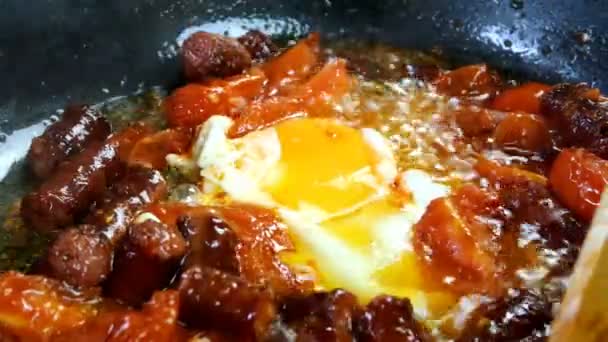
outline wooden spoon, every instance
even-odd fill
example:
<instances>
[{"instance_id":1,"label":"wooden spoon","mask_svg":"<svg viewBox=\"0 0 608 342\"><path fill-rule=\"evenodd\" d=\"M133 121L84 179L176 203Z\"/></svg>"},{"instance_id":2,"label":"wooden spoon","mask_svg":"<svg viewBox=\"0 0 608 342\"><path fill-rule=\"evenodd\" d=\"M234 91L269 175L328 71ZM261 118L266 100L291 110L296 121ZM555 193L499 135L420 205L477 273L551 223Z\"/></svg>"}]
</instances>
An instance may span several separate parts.
<instances>
[{"instance_id":1,"label":"wooden spoon","mask_svg":"<svg viewBox=\"0 0 608 342\"><path fill-rule=\"evenodd\" d=\"M603 195L580 253L569 281L569 285L557 316L553 324L550 342L595 341L608 341L608 190Z\"/></svg>"}]
</instances>

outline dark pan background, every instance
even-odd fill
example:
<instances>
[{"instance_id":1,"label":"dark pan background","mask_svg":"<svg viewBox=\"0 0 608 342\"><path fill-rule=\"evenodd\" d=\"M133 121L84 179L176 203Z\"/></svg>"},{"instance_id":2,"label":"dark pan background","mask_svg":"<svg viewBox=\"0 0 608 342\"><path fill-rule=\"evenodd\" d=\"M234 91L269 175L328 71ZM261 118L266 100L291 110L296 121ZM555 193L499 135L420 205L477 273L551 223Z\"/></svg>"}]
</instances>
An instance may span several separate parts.
<instances>
[{"instance_id":1,"label":"dark pan background","mask_svg":"<svg viewBox=\"0 0 608 342\"><path fill-rule=\"evenodd\" d=\"M345 36L385 42L399 46L426 50L439 47L454 60L468 63L483 60L498 68L526 77L549 82L568 81L586 81L608 92L608 0L576 0L570 1L548 0L384 0L362 1L330 0L319 1L237 0L204 1L200 0L51 0L41 1L1 0L0 5L0 131L9 136L13 130L30 125L52 114L68 101L96 102L108 97L131 93L142 87L154 85L172 86L180 81L180 65L173 56L176 36L187 27L207 23L217 23L216 28L241 18L244 24L296 36L310 30L317 30L330 37ZM0 158L7 148L0 143ZM260 26L264 19L268 27ZM6 139L6 135L0 135L0 141Z\"/></svg>"}]
</instances>

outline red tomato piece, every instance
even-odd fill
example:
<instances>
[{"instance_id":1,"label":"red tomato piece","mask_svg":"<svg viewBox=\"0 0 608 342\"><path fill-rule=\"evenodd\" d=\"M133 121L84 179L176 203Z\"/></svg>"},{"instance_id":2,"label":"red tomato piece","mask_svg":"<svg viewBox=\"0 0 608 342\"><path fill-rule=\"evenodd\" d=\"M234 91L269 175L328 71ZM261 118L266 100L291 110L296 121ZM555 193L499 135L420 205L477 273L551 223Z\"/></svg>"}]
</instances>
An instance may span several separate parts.
<instances>
[{"instance_id":1,"label":"red tomato piece","mask_svg":"<svg viewBox=\"0 0 608 342\"><path fill-rule=\"evenodd\" d=\"M266 80L266 76L260 69L254 68L246 74L231 77L224 80L213 80L203 84L192 83L177 89L165 100L165 109L169 125L173 127L194 127L204 122L212 115L219 114L235 117L245 108L250 101L262 93Z\"/></svg>"},{"instance_id":2,"label":"red tomato piece","mask_svg":"<svg viewBox=\"0 0 608 342\"><path fill-rule=\"evenodd\" d=\"M328 106L332 100L347 93L353 82L346 69L346 61L341 58L327 63L322 69L305 83L292 90L287 96L272 97L260 102L253 103L243 115L239 117L229 131L229 136L236 137L244 135L252 131L263 128L293 117L310 116L326 116L329 110Z\"/></svg>"},{"instance_id":3,"label":"red tomato piece","mask_svg":"<svg viewBox=\"0 0 608 342\"><path fill-rule=\"evenodd\" d=\"M142 139L135 145L129 156L128 163L132 165L135 164L157 169L163 169L167 165L165 157L169 154L180 154L186 152L191 142L193 132L189 129L177 128L164 130Z\"/></svg>"},{"instance_id":4,"label":"red tomato piece","mask_svg":"<svg viewBox=\"0 0 608 342\"><path fill-rule=\"evenodd\" d=\"M454 194L446 198L440 198L431 202L422 218L415 226L414 241L414 248L423 261L428 264L431 276L444 286L458 293L480 292L495 294L499 291L500 286L497 282L496 275L498 266L494 256L488 252L487 244L492 240L491 228L476 218L490 213L491 208L498 206L495 198L473 185L468 185L461 188Z\"/></svg>"},{"instance_id":5,"label":"red tomato piece","mask_svg":"<svg viewBox=\"0 0 608 342\"><path fill-rule=\"evenodd\" d=\"M118 153L120 160L125 162L128 161L130 155L132 150L137 143L142 139L152 134L153 134L154 130L148 125L139 122L131 125L126 128L111 135L108 140L118 148Z\"/></svg>"},{"instance_id":6,"label":"red tomato piece","mask_svg":"<svg viewBox=\"0 0 608 342\"><path fill-rule=\"evenodd\" d=\"M494 138L497 145L504 149L509 149L516 150L527 153L541 152L550 148L552 143L549 129L543 117L534 114L522 113L514 113L509 115L499 123L494 132Z\"/></svg>"},{"instance_id":7,"label":"red tomato piece","mask_svg":"<svg viewBox=\"0 0 608 342\"><path fill-rule=\"evenodd\" d=\"M483 158L478 160L477 164L475 165L475 169L481 177L488 179L493 184L506 183L511 184L518 183L518 181L530 181L545 185L547 184L547 178L540 174L510 166L504 166L492 161Z\"/></svg>"},{"instance_id":8,"label":"red tomato piece","mask_svg":"<svg viewBox=\"0 0 608 342\"><path fill-rule=\"evenodd\" d=\"M351 87L352 80L348 73L346 60L340 58L327 62L318 73L313 76L305 83L289 94L298 97L334 97L343 95L348 92Z\"/></svg>"},{"instance_id":9,"label":"red tomato piece","mask_svg":"<svg viewBox=\"0 0 608 342\"><path fill-rule=\"evenodd\" d=\"M290 118L308 116L307 107L303 100L297 98L281 97L273 97L263 101L253 103L244 114L237 119L231 127L228 133L229 137L233 138L242 136L250 132L267 127L279 122Z\"/></svg>"},{"instance_id":10,"label":"red tomato piece","mask_svg":"<svg viewBox=\"0 0 608 342\"><path fill-rule=\"evenodd\" d=\"M268 89L272 95L285 85L300 81L306 78L312 74L319 61L320 49L319 41L320 37L318 33L312 33L307 38L300 40L297 44L290 48L280 55L272 59L263 65L262 68L268 78Z\"/></svg>"},{"instance_id":11,"label":"red tomato piece","mask_svg":"<svg viewBox=\"0 0 608 342\"><path fill-rule=\"evenodd\" d=\"M482 293L494 296L500 295L510 287L518 286L519 280L516 274L518 269L530 267L537 262L536 247L532 245L521 247L517 244L519 233L515 230L503 228L508 224L507 220L518 219L505 217L501 193L471 185L464 185L447 197L436 199L430 203L424 215L414 227L414 248L421 261L427 264L425 269L429 274L429 280L434 280L438 285L458 294Z\"/></svg>"},{"instance_id":12,"label":"red tomato piece","mask_svg":"<svg viewBox=\"0 0 608 342\"><path fill-rule=\"evenodd\" d=\"M98 308L93 303L99 298L89 294L80 296L62 283L56 280L40 276L26 275L11 271L0 275L0 332L0 341L5 333L20 341L44 341L49 340L51 336L67 330L81 326L88 320L96 316Z\"/></svg>"},{"instance_id":13,"label":"red tomato piece","mask_svg":"<svg viewBox=\"0 0 608 342\"><path fill-rule=\"evenodd\" d=\"M571 210L580 217L590 222L599 203L601 195L608 183L608 162L592 153L588 152L583 149L567 149L562 151L554 162L550 172L549 181L552 189L560 200Z\"/></svg>"},{"instance_id":14,"label":"red tomato piece","mask_svg":"<svg viewBox=\"0 0 608 342\"><path fill-rule=\"evenodd\" d=\"M231 97L242 97L246 99L253 99L262 94L262 90L267 82L268 80L264 72L259 68L255 67L248 70L248 72L244 74L230 77L225 79L215 79L208 82L208 86L223 88L225 93Z\"/></svg>"},{"instance_id":15,"label":"red tomato piece","mask_svg":"<svg viewBox=\"0 0 608 342\"><path fill-rule=\"evenodd\" d=\"M491 105L493 109L504 111L520 111L535 114L540 114L540 98L543 94L551 89L551 87L541 83L533 82L529 82L514 88L508 89L500 93L493 101Z\"/></svg>"},{"instance_id":16,"label":"red tomato piece","mask_svg":"<svg viewBox=\"0 0 608 342\"><path fill-rule=\"evenodd\" d=\"M446 72L440 77L437 83L437 90L441 93L451 96L475 96L486 95L488 98L494 96L500 88L502 82L496 73L492 71L484 64L477 64L462 67L457 69Z\"/></svg>"},{"instance_id":17,"label":"red tomato piece","mask_svg":"<svg viewBox=\"0 0 608 342\"><path fill-rule=\"evenodd\" d=\"M178 341L188 341L188 335L178 322L179 302L179 293L175 290L157 291L148 303L144 304L141 310L108 310L100 314L95 318L90 320L83 326L60 335L52 341L100 341L117 342L140 341L156 341L161 342Z\"/></svg>"},{"instance_id":18,"label":"red tomato piece","mask_svg":"<svg viewBox=\"0 0 608 342\"><path fill-rule=\"evenodd\" d=\"M216 87L210 87L199 84L189 84L185 86L177 89L166 99L164 104L169 125L173 127L194 127L202 123L219 110L220 106L219 102L221 89Z\"/></svg>"},{"instance_id":19,"label":"red tomato piece","mask_svg":"<svg viewBox=\"0 0 608 342\"><path fill-rule=\"evenodd\" d=\"M464 106L453 111L453 113L456 122L465 135L470 137L491 134L500 121L504 119L505 114L477 106L469 105L471 106Z\"/></svg>"}]
</instances>

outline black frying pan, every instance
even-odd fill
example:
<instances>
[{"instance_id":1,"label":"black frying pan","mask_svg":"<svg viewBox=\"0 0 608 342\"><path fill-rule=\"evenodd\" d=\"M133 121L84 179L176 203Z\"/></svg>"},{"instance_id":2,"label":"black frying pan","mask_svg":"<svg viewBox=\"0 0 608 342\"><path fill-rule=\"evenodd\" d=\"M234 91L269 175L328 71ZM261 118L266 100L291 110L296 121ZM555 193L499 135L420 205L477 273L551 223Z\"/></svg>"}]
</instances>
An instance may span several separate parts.
<instances>
[{"instance_id":1,"label":"black frying pan","mask_svg":"<svg viewBox=\"0 0 608 342\"><path fill-rule=\"evenodd\" d=\"M398 46L422 49L441 47L447 55L461 62L486 61L498 68L509 70L527 77L550 82L565 81L586 81L608 91L608 0L576 0L566 1L544 0L385 0L363 1L332 0L316 1L242 0L227 1L183 0L104 0L53 0L29 2L14 0L4 0L0 4L0 126L5 133L49 115L53 109L62 107L68 98L80 101L94 102L113 95L129 93L137 89L141 81L146 85L160 84L170 86L179 81L179 65L170 55L170 48L179 32L192 25L216 22L232 23L233 30L241 25L225 18L259 19L241 22L259 27L266 20L272 32L297 35L309 30L317 30L328 36L348 36L387 42Z\"/></svg>"},{"instance_id":2,"label":"black frying pan","mask_svg":"<svg viewBox=\"0 0 608 342\"><path fill-rule=\"evenodd\" d=\"M383 0L361 1L333 0L316 1L242 0L227 1L183 0L54 0L27 2L16 0L5 0L0 3L0 131L9 135L15 130L32 124L52 114L70 100L93 103L114 95L131 93L142 86L161 85L171 87L180 81L180 66L174 54L176 38L187 27L204 24L217 32L241 30L242 25L285 36L301 35L310 30L317 30L330 37L344 36L385 42L399 46L427 50L439 46L447 56L463 63L486 61L496 67L525 77L554 83L560 81L586 81L608 91L608 0L578 0L566 1L544 0ZM0 164L11 164L15 145L0 143Z\"/></svg>"}]
</instances>

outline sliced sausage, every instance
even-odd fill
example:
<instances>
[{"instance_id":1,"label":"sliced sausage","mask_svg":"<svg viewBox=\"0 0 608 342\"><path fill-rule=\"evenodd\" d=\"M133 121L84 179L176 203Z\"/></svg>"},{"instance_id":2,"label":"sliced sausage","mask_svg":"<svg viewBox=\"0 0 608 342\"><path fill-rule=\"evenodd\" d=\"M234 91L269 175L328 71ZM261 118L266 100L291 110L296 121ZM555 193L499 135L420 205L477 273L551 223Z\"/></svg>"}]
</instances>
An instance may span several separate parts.
<instances>
[{"instance_id":1,"label":"sliced sausage","mask_svg":"<svg viewBox=\"0 0 608 342\"><path fill-rule=\"evenodd\" d=\"M181 50L186 78L192 81L202 80L209 77L225 77L234 75L240 73L251 66L251 57L246 48L235 39L216 34L204 32L196 32L183 42Z\"/></svg>"},{"instance_id":2,"label":"sliced sausage","mask_svg":"<svg viewBox=\"0 0 608 342\"><path fill-rule=\"evenodd\" d=\"M51 231L73 223L76 217L88 209L90 205L102 195L112 174L118 171L120 165L116 149L113 145L100 142L93 142L85 150L59 166L53 176L46 180L39 189L25 196L22 201L21 214L25 222L34 229L41 231Z\"/></svg>"},{"instance_id":3,"label":"sliced sausage","mask_svg":"<svg viewBox=\"0 0 608 342\"><path fill-rule=\"evenodd\" d=\"M238 238L232 229L220 218L216 216L210 210L206 212L201 212L196 215L185 216L178 219L178 225L184 237L188 240L189 250L188 254L184 260L184 267L199 265L215 268L234 275L239 275L239 262L237 258L237 248L239 244Z\"/></svg>"},{"instance_id":4,"label":"sliced sausage","mask_svg":"<svg viewBox=\"0 0 608 342\"><path fill-rule=\"evenodd\" d=\"M111 133L110 125L100 112L88 106L68 106L65 110L61 119L48 127L42 135L33 139L27 156L27 160L31 169L35 176L43 179L49 177L59 164L70 156L82 151L89 142L94 141L102 141Z\"/></svg>"},{"instance_id":5,"label":"sliced sausage","mask_svg":"<svg viewBox=\"0 0 608 342\"><path fill-rule=\"evenodd\" d=\"M275 213L271 210L250 205L239 204L234 206L214 207L190 211L188 219L181 218L178 223L183 233L189 241L190 247L189 253L185 260L185 266L195 265L216 268L233 275L238 275L250 283L272 289L276 295L285 295L303 292L312 287L312 281L299 276L279 259L279 252L287 250L293 250L293 245L287 234L286 228L278 219Z\"/></svg>"},{"instance_id":6,"label":"sliced sausage","mask_svg":"<svg viewBox=\"0 0 608 342\"><path fill-rule=\"evenodd\" d=\"M70 158L59 166L54 174L41 185L39 189L29 194L22 199L21 214L25 222L31 227L40 231L51 231L74 223L77 218L86 212L92 203L99 199L104 192L108 184L119 176L125 157L129 154L131 147L149 131L142 125L134 125L111 136L103 142L92 142L80 153Z\"/></svg>"},{"instance_id":7,"label":"sliced sausage","mask_svg":"<svg viewBox=\"0 0 608 342\"><path fill-rule=\"evenodd\" d=\"M78 227L74 227L63 231L53 243L48 252L46 259L49 270L49 275L55 278L71 284L85 287L94 286L105 280L111 268L112 256L112 248L110 242L102 235L98 233L96 227L89 225L83 225Z\"/></svg>"},{"instance_id":8,"label":"sliced sausage","mask_svg":"<svg viewBox=\"0 0 608 342\"><path fill-rule=\"evenodd\" d=\"M51 244L49 251L42 262L43 266L43 271L58 279L65 281L75 286L82 287L96 286L106 280L110 272L115 248L117 244L124 236L135 212L146 204L159 199L165 194L166 188L165 182L158 171L138 167L127 171L125 176L107 191L104 199L99 206L86 220L89 224L62 231ZM80 248L85 248L89 243L91 247L88 252L79 253ZM103 265L108 267L90 267L89 265ZM91 245L99 243L97 247Z\"/></svg>"},{"instance_id":9,"label":"sliced sausage","mask_svg":"<svg viewBox=\"0 0 608 342\"><path fill-rule=\"evenodd\" d=\"M255 336L258 340L263 339L276 315L276 310L271 297L264 291L257 287L252 286L240 278L212 268L195 266L188 269L181 276L178 287L180 294L180 319L187 324L196 328L205 329L213 328L240 336Z\"/></svg>"},{"instance_id":10,"label":"sliced sausage","mask_svg":"<svg viewBox=\"0 0 608 342\"><path fill-rule=\"evenodd\" d=\"M456 341L462 342L475 341L543 341L548 339L549 330L553 318L551 302L544 296L530 290L518 289L513 289L505 296L482 305L475 310L467 322L462 334Z\"/></svg>"},{"instance_id":11,"label":"sliced sausage","mask_svg":"<svg viewBox=\"0 0 608 342\"><path fill-rule=\"evenodd\" d=\"M168 285L177 270L180 260L186 252L186 242L175 226L169 226L151 219L141 222L134 222L129 227L128 233L117 249L114 259L113 270L105 286L106 291L110 297L114 298L133 306L139 306L149 299L156 290L160 290Z\"/></svg>"},{"instance_id":12,"label":"sliced sausage","mask_svg":"<svg viewBox=\"0 0 608 342\"><path fill-rule=\"evenodd\" d=\"M120 241L127 231L127 227L132 220L137 211L145 205L160 200L166 195L167 191L166 183L160 172L156 170L143 167L131 167L119 181L108 189L103 199L89 215L84 221L97 226L99 231L103 234L111 241L113 245Z\"/></svg>"},{"instance_id":13,"label":"sliced sausage","mask_svg":"<svg viewBox=\"0 0 608 342\"><path fill-rule=\"evenodd\" d=\"M383 295L375 298L368 304L365 310L356 322L357 332L357 340L365 342L380 341L430 341L432 340L429 334L420 323L415 320L412 305L408 299L401 299L390 296Z\"/></svg>"},{"instance_id":14,"label":"sliced sausage","mask_svg":"<svg viewBox=\"0 0 608 342\"><path fill-rule=\"evenodd\" d=\"M298 337L299 341L354 341L354 327L353 325L360 310L355 296L347 291L338 289L330 292L318 292L302 296L290 297L283 300L280 308L280 312L286 324L294 330Z\"/></svg>"}]
</instances>

